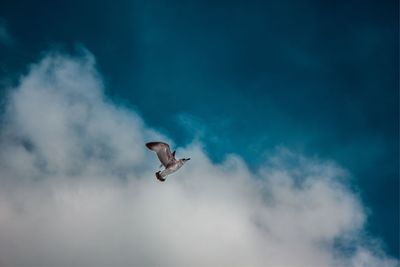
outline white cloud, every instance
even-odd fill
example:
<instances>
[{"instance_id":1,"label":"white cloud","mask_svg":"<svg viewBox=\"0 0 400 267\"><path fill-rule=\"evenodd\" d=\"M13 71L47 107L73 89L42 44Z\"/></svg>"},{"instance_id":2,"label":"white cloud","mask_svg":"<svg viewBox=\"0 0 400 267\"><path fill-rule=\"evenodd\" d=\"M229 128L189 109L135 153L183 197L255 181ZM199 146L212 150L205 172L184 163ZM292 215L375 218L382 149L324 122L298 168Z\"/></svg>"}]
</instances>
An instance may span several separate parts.
<instances>
[{"instance_id":1,"label":"white cloud","mask_svg":"<svg viewBox=\"0 0 400 267\"><path fill-rule=\"evenodd\" d=\"M117 106L104 97L101 79L94 66L94 59L90 54L77 58L51 53L31 68L28 74L22 78L19 86L10 92L2 126L0 158L0 266L44 266L124 265L137 266L396 266L397 261L389 258L375 246L368 245L360 236L365 220L363 209L357 197L339 181L347 173L334 163L308 159L285 150L278 151L258 173L251 172L240 157L231 154L221 165L211 162L198 142L177 151L177 155L189 156L193 159L164 183L158 182L153 175L158 164L154 155L145 149L144 142L155 139L169 140L147 126L137 114L125 108ZM339 242L346 243L346 249L340 248Z\"/></svg>"}]
</instances>

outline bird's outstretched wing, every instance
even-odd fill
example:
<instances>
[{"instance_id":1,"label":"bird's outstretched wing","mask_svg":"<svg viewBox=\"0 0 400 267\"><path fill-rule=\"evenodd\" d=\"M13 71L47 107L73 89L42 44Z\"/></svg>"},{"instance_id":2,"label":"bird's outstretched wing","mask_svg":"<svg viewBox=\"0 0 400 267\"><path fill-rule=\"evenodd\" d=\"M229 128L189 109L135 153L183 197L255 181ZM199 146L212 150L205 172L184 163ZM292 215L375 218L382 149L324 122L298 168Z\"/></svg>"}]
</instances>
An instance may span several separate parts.
<instances>
[{"instance_id":1,"label":"bird's outstretched wing","mask_svg":"<svg viewBox=\"0 0 400 267\"><path fill-rule=\"evenodd\" d=\"M171 153L169 145L165 143L161 142L148 142L150 143L146 143L146 145L148 148L156 153L161 163L166 167L167 167L168 163L175 160L175 158L173 154Z\"/></svg>"}]
</instances>

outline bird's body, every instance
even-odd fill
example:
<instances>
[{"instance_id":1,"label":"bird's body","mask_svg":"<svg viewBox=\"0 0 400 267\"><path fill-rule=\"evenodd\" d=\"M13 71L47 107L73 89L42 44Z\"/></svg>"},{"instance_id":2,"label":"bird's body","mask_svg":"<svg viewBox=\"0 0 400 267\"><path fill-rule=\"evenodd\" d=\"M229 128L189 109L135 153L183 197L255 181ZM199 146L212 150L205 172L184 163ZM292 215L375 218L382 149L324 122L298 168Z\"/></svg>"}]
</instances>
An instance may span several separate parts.
<instances>
[{"instance_id":1,"label":"bird's body","mask_svg":"<svg viewBox=\"0 0 400 267\"><path fill-rule=\"evenodd\" d=\"M156 178L161 181L165 181L165 177L175 172L182 167L187 160L190 160L190 158L185 158L177 160L175 157L175 150L172 154L168 144L161 142L150 142L145 144L148 148L156 153L160 161L165 168L164 170L156 172Z\"/></svg>"}]
</instances>

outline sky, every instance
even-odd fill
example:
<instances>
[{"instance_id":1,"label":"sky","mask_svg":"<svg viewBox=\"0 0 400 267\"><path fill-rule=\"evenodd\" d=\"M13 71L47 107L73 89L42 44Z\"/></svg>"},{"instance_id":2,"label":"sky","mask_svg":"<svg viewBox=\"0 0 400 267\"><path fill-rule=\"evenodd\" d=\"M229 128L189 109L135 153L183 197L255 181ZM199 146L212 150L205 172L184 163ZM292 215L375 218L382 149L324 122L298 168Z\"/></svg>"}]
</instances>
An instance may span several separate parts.
<instances>
[{"instance_id":1,"label":"sky","mask_svg":"<svg viewBox=\"0 0 400 267\"><path fill-rule=\"evenodd\" d=\"M118 1L95 1L55 3L51 1L2 1L0 5L0 84L1 88L0 169L0 265L78 265L86 264L185 265L232 266L232 262L254 266L396 266L399 255L399 168L398 11L397 1L286 1ZM158 162L142 144L155 139L166 140L179 150L176 155L193 159L160 187L154 177ZM162 251L154 258L154 250ZM232 251L240 251L233 258Z\"/></svg>"}]
</instances>

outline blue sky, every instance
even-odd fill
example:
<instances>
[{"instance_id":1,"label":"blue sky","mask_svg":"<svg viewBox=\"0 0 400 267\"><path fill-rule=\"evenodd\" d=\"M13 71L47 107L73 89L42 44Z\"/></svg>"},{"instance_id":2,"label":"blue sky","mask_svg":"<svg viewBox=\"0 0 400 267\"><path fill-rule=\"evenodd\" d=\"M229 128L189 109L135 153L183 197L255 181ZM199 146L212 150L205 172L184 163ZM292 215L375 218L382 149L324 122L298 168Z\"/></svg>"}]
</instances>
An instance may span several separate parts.
<instances>
[{"instance_id":1,"label":"blue sky","mask_svg":"<svg viewBox=\"0 0 400 267\"><path fill-rule=\"evenodd\" d=\"M76 47L84 46L95 56L99 71L104 79L106 95L118 103L136 111L148 125L173 139L177 146L184 146L195 140L202 142L209 157L216 163L223 161L228 154L234 153L242 157L252 170L256 170L279 148L283 147L308 156L336 162L351 173L350 186L358 193L369 212L367 232L382 239L390 255L399 258L399 136L398 45L398 3L394 1L284 1L121 1L117 4L110 1L66 1L62 4L51 1L2 1L0 8L1 24L8 34L0 33L0 82L3 89L15 85L21 73L27 73L27 65L38 60L46 50L76 51ZM167 114L160 116L159 109L168 110Z\"/></svg>"}]
</instances>

